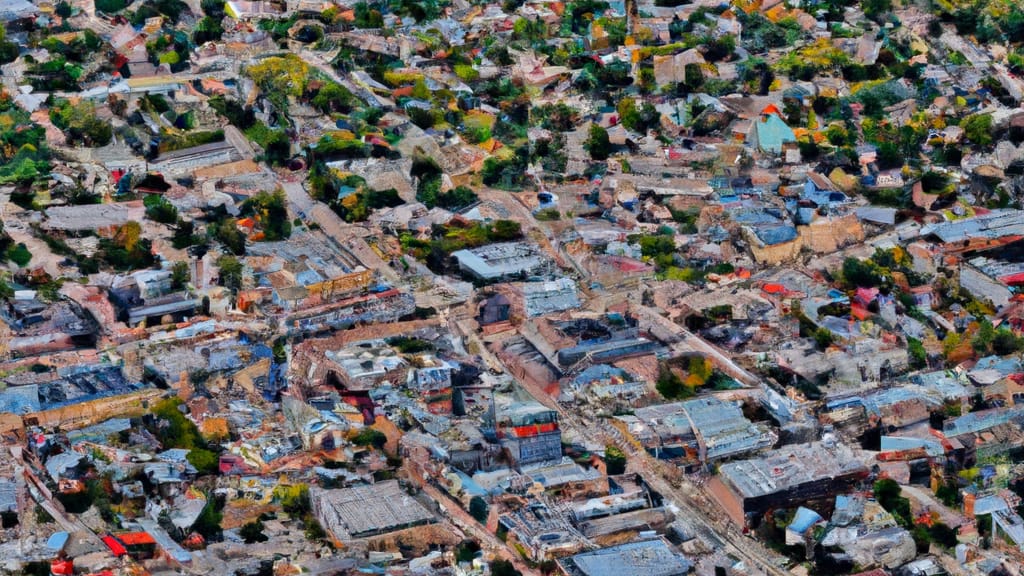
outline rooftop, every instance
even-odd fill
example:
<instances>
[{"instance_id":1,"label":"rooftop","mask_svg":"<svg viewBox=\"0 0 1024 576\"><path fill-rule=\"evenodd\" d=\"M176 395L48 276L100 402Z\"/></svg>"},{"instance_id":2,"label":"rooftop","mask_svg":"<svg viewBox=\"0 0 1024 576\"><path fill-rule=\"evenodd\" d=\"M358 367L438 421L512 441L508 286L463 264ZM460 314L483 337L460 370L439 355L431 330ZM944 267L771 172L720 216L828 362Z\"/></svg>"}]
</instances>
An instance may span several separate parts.
<instances>
[{"instance_id":1,"label":"rooftop","mask_svg":"<svg viewBox=\"0 0 1024 576\"><path fill-rule=\"evenodd\" d=\"M347 540L391 531L418 524L432 522L435 517L415 499L404 492L395 480L338 490L312 489L310 494L314 509L323 525L339 540Z\"/></svg>"},{"instance_id":2,"label":"rooftop","mask_svg":"<svg viewBox=\"0 0 1024 576\"><path fill-rule=\"evenodd\" d=\"M560 564L569 576L680 576L688 573L693 565L685 556L673 549L666 540L660 538L623 544L602 549L583 553L561 560Z\"/></svg>"},{"instance_id":3,"label":"rooftop","mask_svg":"<svg viewBox=\"0 0 1024 576\"><path fill-rule=\"evenodd\" d=\"M770 452L760 457L743 461L726 463L720 466L719 473L743 498L754 498L777 493L822 480L826 480L868 471L862 462L857 460L850 448L842 444L827 444L823 442L816 442L804 445L790 445Z\"/></svg>"},{"instance_id":4,"label":"rooftop","mask_svg":"<svg viewBox=\"0 0 1024 576\"><path fill-rule=\"evenodd\" d=\"M528 274L534 272L544 264L545 260L535 246L521 242L506 242L493 244L477 248L460 250L453 253L452 257L456 259L462 269L482 279L489 280L496 280L522 274Z\"/></svg>"}]
</instances>

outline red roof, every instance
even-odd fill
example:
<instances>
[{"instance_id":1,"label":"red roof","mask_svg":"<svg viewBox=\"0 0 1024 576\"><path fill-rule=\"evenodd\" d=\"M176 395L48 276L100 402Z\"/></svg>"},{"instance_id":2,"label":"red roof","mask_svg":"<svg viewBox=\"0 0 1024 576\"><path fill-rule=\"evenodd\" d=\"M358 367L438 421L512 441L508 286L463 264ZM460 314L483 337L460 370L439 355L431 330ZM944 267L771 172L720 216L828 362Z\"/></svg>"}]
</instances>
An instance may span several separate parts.
<instances>
[{"instance_id":1,"label":"red roof","mask_svg":"<svg viewBox=\"0 0 1024 576\"><path fill-rule=\"evenodd\" d=\"M879 290L876 288L867 288L859 287L855 293L855 298L865 304L867 304L875 300L879 294Z\"/></svg>"},{"instance_id":2,"label":"red roof","mask_svg":"<svg viewBox=\"0 0 1024 576\"><path fill-rule=\"evenodd\" d=\"M775 283L768 283L762 286L763 291L769 294L782 294L788 291L784 285Z\"/></svg>"},{"instance_id":3,"label":"red roof","mask_svg":"<svg viewBox=\"0 0 1024 576\"><path fill-rule=\"evenodd\" d=\"M131 532L129 533L124 533L117 535L117 539L126 546L143 545L153 545L157 543L151 535L146 532Z\"/></svg>"},{"instance_id":4,"label":"red roof","mask_svg":"<svg viewBox=\"0 0 1024 576\"><path fill-rule=\"evenodd\" d=\"M413 88L412 86L405 86L395 89L392 93L392 97L397 98L405 96L407 97L412 96Z\"/></svg>"},{"instance_id":5,"label":"red roof","mask_svg":"<svg viewBox=\"0 0 1024 576\"><path fill-rule=\"evenodd\" d=\"M51 574L58 576L70 576L74 574L74 565L72 560L55 560L51 562Z\"/></svg>"},{"instance_id":6,"label":"red roof","mask_svg":"<svg viewBox=\"0 0 1024 576\"><path fill-rule=\"evenodd\" d=\"M862 321L867 319L873 314L858 302L851 303L851 315L858 319Z\"/></svg>"},{"instance_id":7,"label":"red roof","mask_svg":"<svg viewBox=\"0 0 1024 576\"><path fill-rule=\"evenodd\" d=\"M115 556L123 556L127 554L127 550L115 537L108 535L101 538L101 539Z\"/></svg>"}]
</instances>

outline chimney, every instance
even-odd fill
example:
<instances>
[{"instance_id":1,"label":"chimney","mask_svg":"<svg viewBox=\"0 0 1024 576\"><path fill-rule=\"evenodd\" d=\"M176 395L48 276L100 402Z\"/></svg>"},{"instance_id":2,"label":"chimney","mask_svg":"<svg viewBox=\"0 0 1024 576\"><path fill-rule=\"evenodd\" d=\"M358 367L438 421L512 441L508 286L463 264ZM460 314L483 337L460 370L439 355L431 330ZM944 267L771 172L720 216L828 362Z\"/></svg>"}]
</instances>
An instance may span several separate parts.
<instances>
[{"instance_id":1,"label":"chimney","mask_svg":"<svg viewBox=\"0 0 1024 576\"><path fill-rule=\"evenodd\" d=\"M964 490L963 499L963 514L971 520L975 517L974 509L976 496L973 492Z\"/></svg>"}]
</instances>

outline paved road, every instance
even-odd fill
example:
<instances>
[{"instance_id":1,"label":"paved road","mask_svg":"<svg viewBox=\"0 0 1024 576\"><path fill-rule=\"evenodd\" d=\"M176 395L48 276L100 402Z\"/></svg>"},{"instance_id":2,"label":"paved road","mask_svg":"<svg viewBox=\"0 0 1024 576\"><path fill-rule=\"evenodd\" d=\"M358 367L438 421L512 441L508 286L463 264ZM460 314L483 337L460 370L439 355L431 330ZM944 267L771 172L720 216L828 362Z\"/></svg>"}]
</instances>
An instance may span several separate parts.
<instances>
[{"instance_id":1,"label":"paved road","mask_svg":"<svg viewBox=\"0 0 1024 576\"><path fill-rule=\"evenodd\" d=\"M224 127L224 132L226 140L237 149L244 159L251 160L255 157L255 151L247 138L234 126L230 124Z\"/></svg>"},{"instance_id":2,"label":"paved road","mask_svg":"<svg viewBox=\"0 0 1024 576\"><path fill-rule=\"evenodd\" d=\"M587 425L590 434L604 437L608 443L617 445L627 456L630 470L637 472L647 481L650 486L680 510L680 516L686 520L695 531L697 536L709 549L726 553L744 561L750 569L772 576L789 576L787 572L772 562L776 556L752 539L742 534L715 502L711 500L703 488L688 482L678 469L657 460L625 439L619 431L605 422ZM674 483L668 480L669 475L675 478Z\"/></svg>"},{"instance_id":3,"label":"paved road","mask_svg":"<svg viewBox=\"0 0 1024 576\"><path fill-rule=\"evenodd\" d=\"M558 412L560 425L567 436L587 440L590 444L617 445L627 456L630 469L639 473L652 488L681 510L680 516L686 519L695 529L698 537L710 550L720 550L744 561L750 568L771 576L788 576L787 572L773 563L775 556L757 542L742 534L739 529L701 487L689 483L678 468L657 460L623 437L622 433L605 421L593 421L577 413L566 410L544 391L526 381L518 381L519 385L539 402ZM733 363L727 356L695 335L677 326L682 337L695 349L721 359L723 370L733 372L732 376L757 383L758 379ZM647 314L662 318L644 307L639 308Z\"/></svg>"},{"instance_id":4,"label":"paved road","mask_svg":"<svg viewBox=\"0 0 1024 576\"><path fill-rule=\"evenodd\" d=\"M743 384L750 386L757 386L761 384L761 379L739 366L727 355L692 332L646 307L637 305L633 307L643 320L664 330L674 333L689 349L711 357L720 369Z\"/></svg>"},{"instance_id":5,"label":"paved road","mask_svg":"<svg viewBox=\"0 0 1024 576\"><path fill-rule=\"evenodd\" d=\"M421 487L431 498L441 506L446 513L448 519L459 528L468 533L482 543L483 548L503 559L512 562L516 569L528 576L539 573L535 570L529 568L518 555L513 553L506 544L482 526L465 510L431 484L427 483Z\"/></svg>"}]
</instances>

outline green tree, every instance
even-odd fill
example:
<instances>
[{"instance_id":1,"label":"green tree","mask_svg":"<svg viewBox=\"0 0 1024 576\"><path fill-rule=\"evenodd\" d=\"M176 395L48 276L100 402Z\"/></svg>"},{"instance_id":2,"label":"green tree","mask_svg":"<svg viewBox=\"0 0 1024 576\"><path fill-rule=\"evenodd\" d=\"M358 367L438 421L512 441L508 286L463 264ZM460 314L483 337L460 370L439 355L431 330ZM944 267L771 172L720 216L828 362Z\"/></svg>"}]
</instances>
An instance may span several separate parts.
<instances>
[{"instance_id":1,"label":"green tree","mask_svg":"<svg viewBox=\"0 0 1024 576\"><path fill-rule=\"evenodd\" d=\"M180 399L174 398L169 398L159 401L153 408L151 413L166 424L156 426L154 432L157 438L165 448L174 448L191 449L204 446L201 436L196 425L183 414L181 409L183 405Z\"/></svg>"},{"instance_id":2,"label":"green tree","mask_svg":"<svg viewBox=\"0 0 1024 576\"><path fill-rule=\"evenodd\" d=\"M146 209L146 213L147 217L154 221L165 224L175 224L178 220L178 211L173 205L162 196L157 194L150 194L144 198L143 202Z\"/></svg>"},{"instance_id":3,"label":"green tree","mask_svg":"<svg viewBox=\"0 0 1024 576\"><path fill-rule=\"evenodd\" d=\"M358 28L382 28L384 24L383 16L379 10L373 9L365 2L358 2L354 7L354 20L353 24Z\"/></svg>"},{"instance_id":4,"label":"green tree","mask_svg":"<svg viewBox=\"0 0 1024 576\"><path fill-rule=\"evenodd\" d=\"M237 291L241 289L243 268L242 264L236 257L229 255L219 257L216 263L219 270L219 280L221 285L233 291Z\"/></svg>"},{"instance_id":5,"label":"green tree","mask_svg":"<svg viewBox=\"0 0 1024 576\"><path fill-rule=\"evenodd\" d=\"M961 339L960 335L950 330L942 341L943 349L943 355L948 358L961 344Z\"/></svg>"},{"instance_id":6,"label":"green tree","mask_svg":"<svg viewBox=\"0 0 1024 576\"><path fill-rule=\"evenodd\" d=\"M594 123L590 126L588 137L584 144L592 159L600 161L608 158L611 152L611 145L607 131L598 124Z\"/></svg>"},{"instance_id":7,"label":"green tree","mask_svg":"<svg viewBox=\"0 0 1024 576\"><path fill-rule=\"evenodd\" d=\"M992 114L977 114L966 117L962 120L960 126L963 130L964 136L973 143L980 146L989 146L992 142Z\"/></svg>"},{"instance_id":8,"label":"green tree","mask_svg":"<svg viewBox=\"0 0 1024 576\"><path fill-rule=\"evenodd\" d=\"M455 211L459 210L477 201L478 197L473 190L466 186L459 186L451 190L438 194L436 198L436 205L442 208Z\"/></svg>"},{"instance_id":9,"label":"green tree","mask_svg":"<svg viewBox=\"0 0 1024 576\"><path fill-rule=\"evenodd\" d=\"M195 234L194 222L180 219L177 222L172 235L172 246L176 249L181 250L200 243L202 239Z\"/></svg>"},{"instance_id":10,"label":"green tree","mask_svg":"<svg viewBox=\"0 0 1024 576\"><path fill-rule=\"evenodd\" d=\"M649 94L658 88L655 74L653 68L645 67L641 67L638 72L637 77L637 83L642 93Z\"/></svg>"},{"instance_id":11,"label":"green tree","mask_svg":"<svg viewBox=\"0 0 1024 576\"><path fill-rule=\"evenodd\" d=\"M210 16L205 16L196 25L193 32L193 42L199 46L208 42L215 42L220 40L223 34L220 20Z\"/></svg>"},{"instance_id":12,"label":"green tree","mask_svg":"<svg viewBox=\"0 0 1024 576\"><path fill-rule=\"evenodd\" d=\"M884 15L892 11L892 0L862 0L861 5L863 12L867 17L877 21Z\"/></svg>"},{"instance_id":13,"label":"green tree","mask_svg":"<svg viewBox=\"0 0 1024 576\"><path fill-rule=\"evenodd\" d=\"M475 496L470 500L469 509L470 515L480 523L486 524L489 512L489 508L487 503L481 496Z\"/></svg>"},{"instance_id":14,"label":"green tree","mask_svg":"<svg viewBox=\"0 0 1024 576\"><path fill-rule=\"evenodd\" d=\"M912 524L912 515L909 500L901 496L901 488L898 483L890 479L883 479L876 482L873 489L875 498L882 507L893 515L900 524L905 527L910 527Z\"/></svg>"},{"instance_id":15,"label":"green tree","mask_svg":"<svg viewBox=\"0 0 1024 576\"><path fill-rule=\"evenodd\" d=\"M245 254L246 240L245 235L237 228L237 221L233 218L227 218L219 223L210 227L214 232L214 237L220 242L233 254L240 256Z\"/></svg>"},{"instance_id":16,"label":"green tree","mask_svg":"<svg viewBox=\"0 0 1024 576\"><path fill-rule=\"evenodd\" d=\"M378 449L383 449L387 442L387 437L381 432L369 427L364 427L353 437L352 441L355 445L367 447L371 446Z\"/></svg>"},{"instance_id":17,"label":"green tree","mask_svg":"<svg viewBox=\"0 0 1024 576\"><path fill-rule=\"evenodd\" d=\"M971 342L971 345L975 352L981 355L985 355L990 352L995 336L995 330L991 323L986 317L980 321L978 330Z\"/></svg>"},{"instance_id":18,"label":"green tree","mask_svg":"<svg viewBox=\"0 0 1024 576\"><path fill-rule=\"evenodd\" d=\"M288 218L285 195L282 189L277 189L272 193L262 192L252 197L242 205L242 214L252 214L257 219L267 241L277 241L287 239L290 235L292 226Z\"/></svg>"},{"instance_id":19,"label":"green tree","mask_svg":"<svg viewBox=\"0 0 1024 576\"><path fill-rule=\"evenodd\" d=\"M617 106L617 111L620 123L626 128L630 130L637 130L640 123L640 114L635 102L632 98L626 97L620 100Z\"/></svg>"},{"instance_id":20,"label":"green tree","mask_svg":"<svg viewBox=\"0 0 1024 576\"><path fill-rule=\"evenodd\" d=\"M659 369L659 375L656 384L657 391L665 398L671 400L691 396L693 393L691 388L687 387L679 376L665 364L662 364Z\"/></svg>"},{"instance_id":21,"label":"green tree","mask_svg":"<svg viewBox=\"0 0 1024 576\"><path fill-rule=\"evenodd\" d=\"M919 340L912 338L908 338L908 350L909 362L912 369L920 369L926 367L927 363L927 354L922 342Z\"/></svg>"},{"instance_id":22,"label":"green tree","mask_svg":"<svg viewBox=\"0 0 1024 576\"><path fill-rule=\"evenodd\" d=\"M14 42L6 40L6 31L3 26L0 26L0 64L4 64L12 62L18 57L20 51L18 45Z\"/></svg>"},{"instance_id":23,"label":"green tree","mask_svg":"<svg viewBox=\"0 0 1024 576\"><path fill-rule=\"evenodd\" d=\"M191 465L195 467L199 474L204 475L215 474L219 468L219 457L215 452L202 448L194 448L187 454L186 458Z\"/></svg>"},{"instance_id":24,"label":"green tree","mask_svg":"<svg viewBox=\"0 0 1024 576\"><path fill-rule=\"evenodd\" d=\"M337 112L347 112L351 109L355 99L351 92L343 86L334 82L329 82L320 89L311 101L313 107L326 114Z\"/></svg>"},{"instance_id":25,"label":"green tree","mask_svg":"<svg viewBox=\"0 0 1024 576\"><path fill-rule=\"evenodd\" d=\"M291 485L280 485L274 488L273 495L280 503L284 511L293 517L300 517L311 512L311 503L309 495L309 488L307 484L300 483Z\"/></svg>"},{"instance_id":26,"label":"green tree","mask_svg":"<svg viewBox=\"0 0 1024 576\"><path fill-rule=\"evenodd\" d=\"M421 100L430 100L431 93L423 78L418 78L414 83L412 91L412 97Z\"/></svg>"},{"instance_id":27,"label":"green tree","mask_svg":"<svg viewBox=\"0 0 1024 576\"><path fill-rule=\"evenodd\" d=\"M263 523L259 519L245 524L239 530L239 535L241 536L245 543L250 544L267 541L269 538L263 533L264 527Z\"/></svg>"},{"instance_id":28,"label":"green tree","mask_svg":"<svg viewBox=\"0 0 1024 576\"><path fill-rule=\"evenodd\" d=\"M819 350L824 350L833 344L835 339L833 333L825 327L819 327L814 333L814 340Z\"/></svg>"},{"instance_id":29,"label":"green tree","mask_svg":"<svg viewBox=\"0 0 1024 576\"><path fill-rule=\"evenodd\" d=\"M475 540L469 539L464 540L457 546L455 554L456 558L456 562L460 563L465 562L467 563L472 561L479 553L482 547Z\"/></svg>"},{"instance_id":30,"label":"green tree","mask_svg":"<svg viewBox=\"0 0 1024 576\"><path fill-rule=\"evenodd\" d=\"M32 254L24 243L18 243L17 245L11 246L8 250L6 255L8 259L20 267L24 267L28 265L32 258Z\"/></svg>"},{"instance_id":31,"label":"green tree","mask_svg":"<svg viewBox=\"0 0 1024 576\"><path fill-rule=\"evenodd\" d=\"M1002 356L1008 355L1020 351L1024 342L1014 334L1011 330L1002 327L997 330L993 339L991 348L994 354Z\"/></svg>"},{"instance_id":32,"label":"green tree","mask_svg":"<svg viewBox=\"0 0 1024 576\"><path fill-rule=\"evenodd\" d=\"M173 290L181 290L185 288L191 277L190 268L188 262L182 261L178 261L173 264L171 270L171 282Z\"/></svg>"},{"instance_id":33,"label":"green tree","mask_svg":"<svg viewBox=\"0 0 1024 576\"><path fill-rule=\"evenodd\" d=\"M880 275L873 263L862 261L856 258L850 257L843 260L842 271L843 279L850 285L854 287L871 287L878 286L881 281Z\"/></svg>"},{"instance_id":34,"label":"green tree","mask_svg":"<svg viewBox=\"0 0 1024 576\"><path fill-rule=\"evenodd\" d=\"M501 220L496 220L491 226L488 232L488 238L492 241L497 242L510 241L522 237L521 223L515 221L507 220Z\"/></svg>"},{"instance_id":35,"label":"green tree","mask_svg":"<svg viewBox=\"0 0 1024 576\"><path fill-rule=\"evenodd\" d=\"M683 84L689 92L693 92L699 90L704 83L704 77L703 72L699 64L692 63L686 65L684 68L684 79Z\"/></svg>"},{"instance_id":36,"label":"green tree","mask_svg":"<svg viewBox=\"0 0 1024 576\"><path fill-rule=\"evenodd\" d=\"M214 540L219 539L222 531L220 524L223 518L222 514L217 508L216 501L211 495L207 494L206 505L191 528L208 540Z\"/></svg>"},{"instance_id":37,"label":"green tree","mask_svg":"<svg viewBox=\"0 0 1024 576\"><path fill-rule=\"evenodd\" d=\"M521 572L515 569L514 565L510 561L498 559L491 562L491 576L522 576Z\"/></svg>"},{"instance_id":38,"label":"green tree","mask_svg":"<svg viewBox=\"0 0 1024 576\"><path fill-rule=\"evenodd\" d=\"M625 473L627 460L626 455L617 447L613 445L608 445L605 449L605 461L608 475L619 475Z\"/></svg>"}]
</instances>

